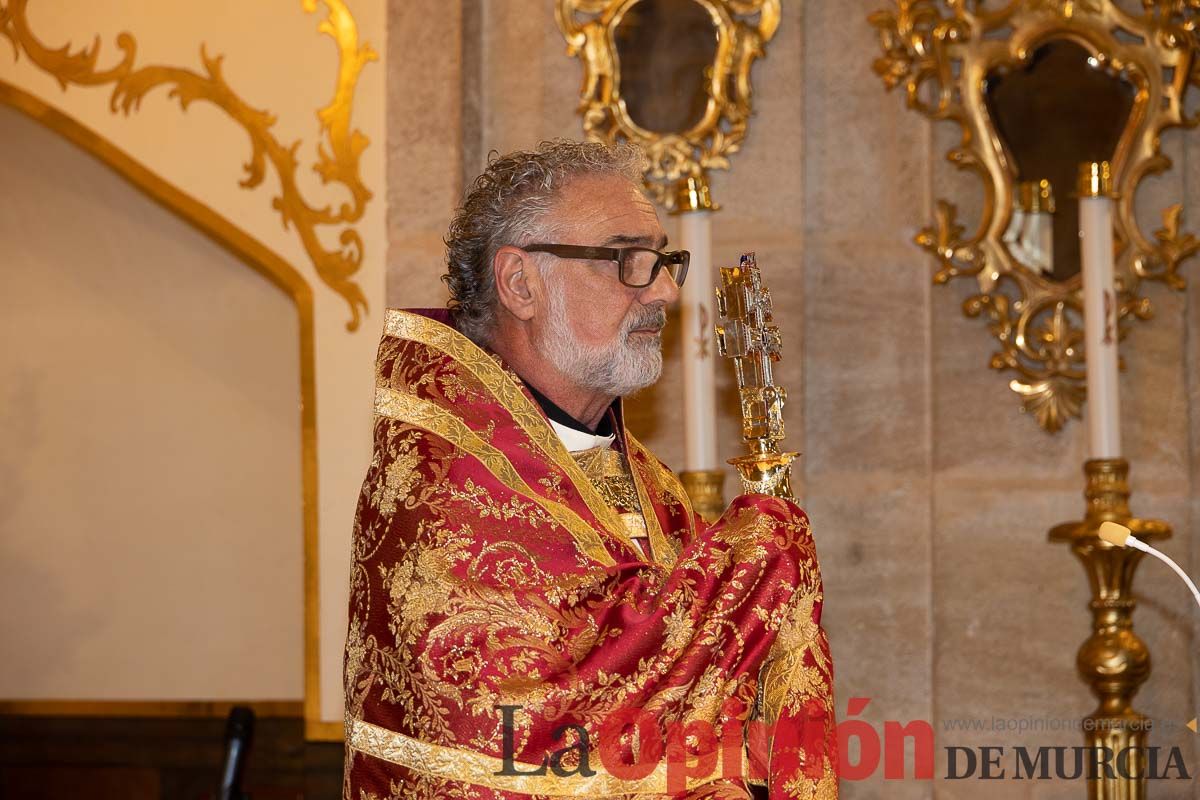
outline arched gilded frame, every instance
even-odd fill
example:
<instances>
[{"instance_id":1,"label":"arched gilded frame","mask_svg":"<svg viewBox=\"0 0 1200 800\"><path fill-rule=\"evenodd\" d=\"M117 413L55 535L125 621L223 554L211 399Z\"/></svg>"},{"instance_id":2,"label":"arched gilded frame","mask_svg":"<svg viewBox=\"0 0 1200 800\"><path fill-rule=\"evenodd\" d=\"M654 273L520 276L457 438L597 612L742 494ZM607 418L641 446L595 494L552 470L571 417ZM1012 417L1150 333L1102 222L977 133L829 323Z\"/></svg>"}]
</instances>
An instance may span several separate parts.
<instances>
[{"instance_id":1,"label":"arched gilded frame","mask_svg":"<svg viewBox=\"0 0 1200 800\"><path fill-rule=\"evenodd\" d=\"M701 117L685 130L666 132L648 130L633 119L622 91L621 68L615 33L634 6L651 0L556 0L556 19L567 41L569 54L580 58L585 68L580 107L587 136L606 141L628 141L640 147L647 156L646 185L657 201L670 210L676 207L678 190L690 178L703 185L707 169L728 168L730 155L738 151L746 134L751 105L750 69L755 59L764 54L764 45L773 37L780 19L780 0L692 0L710 16L716 38L715 55L704 76L707 98Z\"/></svg>"},{"instance_id":2,"label":"arched gilded frame","mask_svg":"<svg viewBox=\"0 0 1200 800\"><path fill-rule=\"evenodd\" d=\"M1168 170L1172 161L1160 151L1160 133L1172 127L1194 127L1198 120L1184 112L1187 89L1199 83L1195 4L1164 0L1143 0L1141 13L1133 13L1108 0L1016 0L1002 4L944 0L897 0L895 7L870 15L884 53L872 65L888 89L904 87L908 106L935 120L953 121L961 128L961 141L945 155L951 163L980 177L984 191L979 224L970 232L959 222L956 202L938 198L933 221L916 235L915 242L937 260L935 284L961 277L975 279L978 291L963 303L966 316L986 318L999 347L990 358L990 367L1017 373L1010 386L1041 427L1054 433L1072 416L1080 416L1085 390L1080 275L1057 281L1020 262L1003 240L1012 220L1017 184L1013 157L988 107L988 76L1026 66L1040 46L1059 41L1073 42L1087 52L1090 66L1131 86L1132 105L1111 157L1115 194L1114 221L1121 336L1128 332L1128 322L1151 318L1151 304L1143 292L1143 280L1158 280L1177 290L1186 285L1178 270L1182 261L1200 249L1200 241L1180 231L1181 205L1173 205L1162 212L1163 227L1148 235L1139 228L1133 207L1138 187L1145 177ZM1059 198L1075 187L1058 187Z\"/></svg>"}]
</instances>

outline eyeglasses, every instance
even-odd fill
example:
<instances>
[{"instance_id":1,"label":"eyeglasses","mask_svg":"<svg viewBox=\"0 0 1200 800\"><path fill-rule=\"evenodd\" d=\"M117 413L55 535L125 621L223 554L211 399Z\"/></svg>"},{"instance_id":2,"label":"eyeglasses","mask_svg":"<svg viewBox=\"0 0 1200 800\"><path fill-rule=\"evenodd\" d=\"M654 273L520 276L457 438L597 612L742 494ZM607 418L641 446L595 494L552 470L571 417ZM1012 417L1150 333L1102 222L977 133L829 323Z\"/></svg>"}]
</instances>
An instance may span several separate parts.
<instances>
[{"instance_id":1,"label":"eyeglasses","mask_svg":"<svg viewBox=\"0 0 1200 800\"><path fill-rule=\"evenodd\" d=\"M528 252L543 252L567 259L602 260L617 262L619 269L618 276L621 283L632 288L643 288L652 284L665 266L675 285L681 287L685 281L691 254L685 250L662 252L651 248L639 247L614 248L552 244L533 244L520 248Z\"/></svg>"}]
</instances>

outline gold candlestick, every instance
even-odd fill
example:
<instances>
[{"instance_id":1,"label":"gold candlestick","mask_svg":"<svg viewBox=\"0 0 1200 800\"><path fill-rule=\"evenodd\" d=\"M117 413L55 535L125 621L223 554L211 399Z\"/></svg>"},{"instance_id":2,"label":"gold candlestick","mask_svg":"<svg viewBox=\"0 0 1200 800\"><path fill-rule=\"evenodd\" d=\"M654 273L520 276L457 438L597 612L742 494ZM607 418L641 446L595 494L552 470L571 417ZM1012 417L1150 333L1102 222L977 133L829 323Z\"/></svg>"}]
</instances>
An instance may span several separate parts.
<instances>
[{"instance_id":1,"label":"gold candlestick","mask_svg":"<svg viewBox=\"0 0 1200 800\"><path fill-rule=\"evenodd\" d=\"M1084 719L1086 745L1093 748L1107 748L1116 755L1125 753L1128 769L1113 769L1111 777L1101 768L1096 779L1088 781L1088 800L1144 800L1146 795L1145 759L1150 720L1132 708L1132 698L1151 672L1150 654L1144 642L1132 630L1132 613L1136 605L1132 592L1133 575L1144 553L1133 548L1117 547L1101 540L1097 534L1102 523L1109 520L1126 526L1144 542L1169 538L1172 530L1166 522L1133 518L1129 507L1128 462L1123 459L1093 459L1085 462L1087 512L1084 520L1057 525L1049 533L1049 541L1068 543L1085 568L1092 592L1093 632L1077 652L1077 669L1100 701L1096 710Z\"/></svg>"},{"instance_id":2,"label":"gold candlestick","mask_svg":"<svg viewBox=\"0 0 1200 800\"><path fill-rule=\"evenodd\" d=\"M722 490L726 473L719 470L686 470L679 473L681 483L692 503L693 508L706 522L715 522L721 515L725 507Z\"/></svg>"},{"instance_id":3,"label":"gold candlestick","mask_svg":"<svg viewBox=\"0 0 1200 800\"><path fill-rule=\"evenodd\" d=\"M717 308L723 323L716 327L719 354L734 361L743 422L743 441L751 448L749 454L728 460L739 470L744 491L794 499L790 481L790 464L798 454L780 451L779 442L784 438L783 407L786 400L786 390L774 382L773 364L780 359L781 340L778 328L772 324L771 291L762 285L754 254L743 254L738 267L720 268L722 287L717 290Z\"/></svg>"}]
</instances>

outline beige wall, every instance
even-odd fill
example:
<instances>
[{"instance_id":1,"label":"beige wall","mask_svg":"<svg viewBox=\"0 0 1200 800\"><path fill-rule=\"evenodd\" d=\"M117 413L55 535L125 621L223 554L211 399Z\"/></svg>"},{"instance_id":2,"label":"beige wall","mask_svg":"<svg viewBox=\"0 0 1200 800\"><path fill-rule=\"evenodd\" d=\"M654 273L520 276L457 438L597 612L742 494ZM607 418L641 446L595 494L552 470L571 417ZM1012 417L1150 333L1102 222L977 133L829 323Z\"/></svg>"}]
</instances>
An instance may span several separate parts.
<instances>
[{"instance_id":1,"label":"beige wall","mask_svg":"<svg viewBox=\"0 0 1200 800\"><path fill-rule=\"evenodd\" d=\"M318 123L318 111L329 105L346 78L332 32L357 37L354 47L372 47L381 57L364 65L353 86L350 130L367 138L359 163L364 185L373 195L360 219L345 225L318 226L313 235L329 250L341 249L351 231L360 237L364 261L354 276L369 306L357 332L346 328L351 315L345 300L325 284L294 225L285 225L273 202L283 189L277 169L268 162L262 183L253 189L243 186L252 143L243 124L202 96L183 109L168 85L152 89L125 113L113 113L113 84L61 86L53 70L74 74L51 56L49 68L39 65L15 36L18 58L0 58L0 83L66 116L199 206L200 213L234 229L236 239L260 249L309 308L301 324L309 334L309 352L301 376L311 387L304 408L315 443L303 465L309 490L305 525L314 542L311 640L307 716L328 723L308 730L329 738L340 736L342 659L348 586L350 524L363 471L370 458L371 373L382 319L386 243L384 165L386 49L385 0L333 1L283 0L263 4L224 0L201 4L174 2L132 4L123 0L98 0L84 4L28 3L28 23L33 35L48 51L98 46L95 69L108 71L122 62L117 37L126 33L136 44L135 67L166 67L204 74L201 52L220 60L219 70L230 91L250 108L270 114L270 133L283 148L293 146L299 199L315 209L338 208L350 198L345 186L325 182L314 168L320 148L332 150ZM289 394L289 412L296 410L297 394Z\"/></svg>"},{"instance_id":2,"label":"beige wall","mask_svg":"<svg viewBox=\"0 0 1200 800\"><path fill-rule=\"evenodd\" d=\"M731 173L714 174L713 197L726 207L714 219L714 260L729 264L741 249L756 249L773 292L787 351L780 372L789 392L789 444L804 452L797 481L819 536L841 711L850 696L870 698L868 721L932 719L940 745L1072 745L1082 741L1071 733L945 732L949 720L1036 719L1045 727L1083 716L1094 704L1074 671L1075 651L1089 630L1084 572L1065 548L1045 542L1048 527L1081 516L1085 429L1077 422L1055 437L1041 432L1006 387L1009 377L986 368L994 345L983 324L960 314L969 286L932 287L932 262L910 240L932 217L933 198L972 184L941 157L957 134L905 110L902 97L886 95L869 66L879 47L865 15L881 3L785 3L781 28L754 72L757 115ZM579 136L575 109L581 69L566 56L549 4L496 0L447 4L422 0L393 6L388 24L396 60L409 42L425 42L430 58L412 72L393 72L389 88L389 303L397 306L442 300L440 238L465 181L477 172L487 151L526 147L551 136ZM1126 449L1133 464L1134 512L1167 518L1177 531L1166 550L1186 565L1200 560L1200 325L1196 281L1185 295L1150 286L1158 319L1136 329L1122 350L1130 366L1122 379ZM1154 653L1155 673L1136 706L1174 729L1155 731L1154 744L1184 746L1191 767L1200 765L1192 734L1181 727L1197 709L1193 613L1186 590L1158 564L1142 565L1136 626ZM1192 223L1200 219L1200 144L1172 132L1163 143L1177 169L1138 196L1145 219L1184 194ZM670 464L682 460L682 436L671 424L678 367L668 366L664 381L633 404L632 427ZM1079 797L1084 787L1048 782L938 782L938 798ZM931 784L876 780L844 785L847 798L932 796ZM736 452L735 412L726 375L721 437L730 456ZM1158 796L1183 796L1190 788L1156 787ZM410 113L414 104L437 116L423 119Z\"/></svg>"},{"instance_id":3,"label":"beige wall","mask_svg":"<svg viewBox=\"0 0 1200 800\"><path fill-rule=\"evenodd\" d=\"M8 655L0 665L0 698L28 700L294 699L303 697L303 615L298 323L293 301L250 267L130 186L105 166L26 116L0 105L0 184L5 190L0 209L0 408L0 638Z\"/></svg>"}]
</instances>

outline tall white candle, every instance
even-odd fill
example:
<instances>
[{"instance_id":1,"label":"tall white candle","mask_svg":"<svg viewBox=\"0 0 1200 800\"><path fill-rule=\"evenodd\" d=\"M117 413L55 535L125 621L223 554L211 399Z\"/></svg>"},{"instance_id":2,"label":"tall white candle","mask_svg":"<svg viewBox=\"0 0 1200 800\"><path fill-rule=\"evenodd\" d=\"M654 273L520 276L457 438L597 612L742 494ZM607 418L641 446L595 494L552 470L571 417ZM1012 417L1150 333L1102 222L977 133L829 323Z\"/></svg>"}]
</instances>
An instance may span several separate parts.
<instances>
[{"instance_id":1,"label":"tall white candle","mask_svg":"<svg viewBox=\"0 0 1200 800\"><path fill-rule=\"evenodd\" d=\"M711 251L711 210L698 209L683 212L680 217L680 247L691 252L690 266L681 294L681 307L685 448L684 469L691 471L719 469L716 438L715 344L713 331L715 295Z\"/></svg>"},{"instance_id":2,"label":"tall white candle","mask_svg":"<svg viewBox=\"0 0 1200 800\"><path fill-rule=\"evenodd\" d=\"M1087 382L1087 414L1091 458L1096 459L1121 457L1118 360L1117 302L1114 279L1114 257L1110 168L1108 162L1081 164L1079 190L1081 251L1084 306Z\"/></svg>"}]
</instances>

